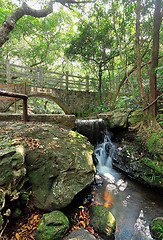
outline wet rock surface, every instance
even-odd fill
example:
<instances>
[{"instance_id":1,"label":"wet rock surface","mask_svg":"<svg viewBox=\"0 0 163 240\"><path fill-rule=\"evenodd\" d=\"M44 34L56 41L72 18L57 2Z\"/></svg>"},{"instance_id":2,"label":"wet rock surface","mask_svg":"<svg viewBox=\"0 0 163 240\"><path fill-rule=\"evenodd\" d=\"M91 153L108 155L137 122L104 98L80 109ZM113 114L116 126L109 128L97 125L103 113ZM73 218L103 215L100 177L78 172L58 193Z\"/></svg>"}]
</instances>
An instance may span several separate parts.
<instances>
[{"instance_id":1,"label":"wet rock surface","mask_svg":"<svg viewBox=\"0 0 163 240\"><path fill-rule=\"evenodd\" d=\"M100 236L108 237L108 239L115 239L114 232L115 234L116 223L115 219L111 212L108 209L101 205L92 205L90 209L91 223L94 229L102 235Z\"/></svg>"},{"instance_id":2,"label":"wet rock surface","mask_svg":"<svg viewBox=\"0 0 163 240\"><path fill-rule=\"evenodd\" d=\"M163 193L163 165L162 161L158 161L150 158L151 157L146 157L141 153L137 147L127 142L124 142L122 146L118 147L115 152L112 161L113 166L121 170L127 174L129 176L149 186L154 188L162 193Z\"/></svg>"}]
</instances>

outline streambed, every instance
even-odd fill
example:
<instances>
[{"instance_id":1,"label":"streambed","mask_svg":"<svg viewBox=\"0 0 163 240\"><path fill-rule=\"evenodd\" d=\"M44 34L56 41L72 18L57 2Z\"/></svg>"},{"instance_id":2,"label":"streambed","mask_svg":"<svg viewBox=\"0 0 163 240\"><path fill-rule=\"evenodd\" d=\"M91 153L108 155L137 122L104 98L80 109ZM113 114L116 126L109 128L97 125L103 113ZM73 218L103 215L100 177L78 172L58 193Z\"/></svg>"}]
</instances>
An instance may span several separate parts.
<instances>
[{"instance_id":1,"label":"streambed","mask_svg":"<svg viewBox=\"0 0 163 240\"><path fill-rule=\"evenodd\" d=\"M95 188L95 197L96 201L108 208L116 218L117 226L115 237L116 240L152 240L149 228L149 224L151 220L157 217L163 216L163 208L162 195L127 177L122 173L112 168L112 157L113 151L115 147L110 140L109 136L106 136L103 143L98 145L95 149L96 158L98 159L97 170L97 179L99 174L103 179L103 184Z\"/></svg>"}]
</instances>

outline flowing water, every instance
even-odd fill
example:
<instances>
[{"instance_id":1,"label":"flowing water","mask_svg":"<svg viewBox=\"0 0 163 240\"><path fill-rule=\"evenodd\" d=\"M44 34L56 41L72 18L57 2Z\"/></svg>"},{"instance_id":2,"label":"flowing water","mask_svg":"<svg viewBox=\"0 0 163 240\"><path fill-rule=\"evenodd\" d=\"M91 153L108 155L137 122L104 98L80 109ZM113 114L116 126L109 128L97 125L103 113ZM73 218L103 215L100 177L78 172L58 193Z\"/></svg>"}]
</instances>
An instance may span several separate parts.
<instances>
[{"instance_id":1,"label":"flowing water","mask_svg":"<svg viewBox=\"0 0 163 240\"><path fill-rule=\"evenodd\" d=\"M117 228L115 236L115 240L150 240L154 239L150 236L149 224L151 220L157 217L163 216L163 205L162 196L150 189L128 178L123 174L112 168L112 156L114 152L115 146L110 140L109 136L105 136L104 142L98 145L95 149L95 155L98 160L97 169L97 174L96 179L101 175L104 179L103 184L102 184L96 188L95 199L98 203L102 204L110 210L116 219L117 224Z\"/></svg>"}]
</instances>

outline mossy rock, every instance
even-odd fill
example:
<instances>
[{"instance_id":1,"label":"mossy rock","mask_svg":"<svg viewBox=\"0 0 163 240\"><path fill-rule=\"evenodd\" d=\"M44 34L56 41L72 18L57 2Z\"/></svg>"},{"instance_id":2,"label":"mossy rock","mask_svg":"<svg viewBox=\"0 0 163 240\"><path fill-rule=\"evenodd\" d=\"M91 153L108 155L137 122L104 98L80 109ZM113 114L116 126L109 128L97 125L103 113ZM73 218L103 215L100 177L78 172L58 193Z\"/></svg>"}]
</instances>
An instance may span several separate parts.
<instances>
[{"instance_id":1,"label":"mossy rock","mask_svg":"<svg viewBox=\"0 0 163 240\"><path fill-rule=\"evenodd\" d=\"M44 215L40 221L38 227L36 231L36 239L39 240L58 240L62 239L65 234L69 228L69 221L67 217L61 211L55 210L57 211L52 211L54 212L44 214Z\"/></svg>"},{"instance_id":2,"label":"mossy rock","mask_svg":"<svg viewBox=\"0 0 163 240\"><path fill-rule=\"evenodd\" d=\"M150 224L150 230L152 237L156 240L162 240L163 238L163 217L159 217L154 219L153 219Z\"/></svg>"},{"instance_id":3,"label":"mossy rock","mask_svg":"<svg viewBox=\"0 0 163 240\"><path fill-rule=\"evenodd\" d=\"M116 221L114 217L110 211L102 205L96 205L92 206L91 206L90 210L91 220L91 224L95 230L96 231L100 233L106 237L106 236L111 240L111 239L115 239L115 235L114 237L116 226Z\"/></svg>"},{"instance_id":4,"label":"mossy rock","mask_svg":"<svg viewBox=\"0 0 163 240\"><path fill-rule=\"evenodd\" d=\"M163 160L163 134L162 134L158 132L159 133L152 133L152 134L148 140L147 143L147 147L149 152L157 156L155 157L162 160Z\"/></svg>"},{"instance_id":5,"label":"mossy rock","mask_svg":"<svg viewBox=\"0 0 163 240\"><path fill-rule=\"evenodd\" d=\"M128 119L128 122L130 127L134 127L140 122L143 120L143 110L141 109L139 109L131 113Z\"/></svg>"}]
</instances>

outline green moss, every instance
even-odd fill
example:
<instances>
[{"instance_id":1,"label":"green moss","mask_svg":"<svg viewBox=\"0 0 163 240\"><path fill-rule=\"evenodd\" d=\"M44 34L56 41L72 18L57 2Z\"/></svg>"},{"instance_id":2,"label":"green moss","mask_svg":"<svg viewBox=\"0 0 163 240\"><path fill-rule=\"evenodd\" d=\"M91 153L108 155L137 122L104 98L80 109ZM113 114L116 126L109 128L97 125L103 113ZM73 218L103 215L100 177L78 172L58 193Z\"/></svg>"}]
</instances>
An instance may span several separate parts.
<instances>
[{"instance_id":1,"label":"green moss","mask_svg":"<svg viewBox=\"0 0 163 240\"><path fill-rule=\"evenodd\" d=\"M163 135L158 133L152 133L152 134L148 140L147 143L147 147L149 152L156 152L156 149L158 152L158 148L159 150L161 146L162 150L162 154L163 152L163 147L162 149L163 143Z\"/></svg>"},{"instance_id":2,"label":"green moss","mask_svg":"<svg viewBox=\"0 0 163 240\"><path fill-rule=\"evenodd\" d=\"M163 162L159 162L148 158L141 158L139 161L140 164L142 168L142 172L141 177L146 182L152 186L155 187L163 188Z\"/></svg>"},{"instance_id":3,"label":"green moss","mask_svg":"<svg viewBox=\"0 0 163 240\"><path fill-rule=\"evenodd\" d=\"M93 226L95 230L100 232L106 236L110 238L108 239L114 239L114 235L116 226L116 222L114 217L110 211L103 206L101 205L96 205L91 206L91 211L90 209L91 215L91 223Z\"/></svg>"},{"instance_id":4,"label":"green moss","mask_svg":"<svg viewBox=\"0 0 163 240\"><path fill-rule=\"evenodd\" d=\"M50 213L44 214L44 215L39 223L36 233L36 239L39 240L58 240L62 239L69 227L69 222L67 217L61 212L57 210Z\"/></svg>"},{"instance_id":5,"label":"green moss","mask_svg":"<svg viewBox=\"0 0 163 240\"><path fill-rule=\"evenodd\" d=\"M163 238L163 217L160 217L156 218L151 222L150 227L151 234L154 239L158 240L162 240Z\"/></svg>"},{"instance_id":6,"label":"green moss","mask_svg":"<svg viewBox=\"0 0 163 240\"><path fill-rule=\"evenodd\" d=\"M154 170L155 172L159 174L163 174L163 162L159 162L151 159L149 158L141 158L140 161L140 163L142 163L147 166Z\"/></svg>"}]
</instances>

